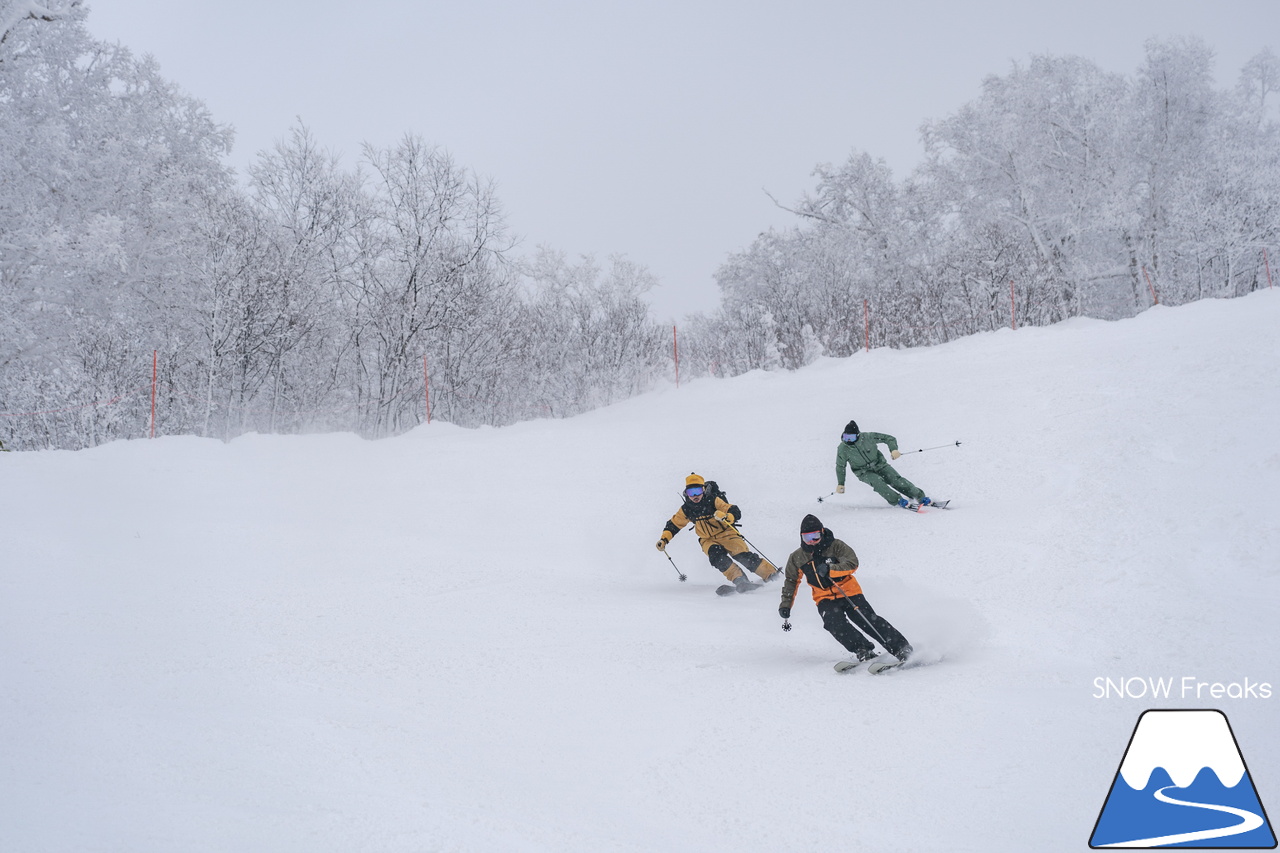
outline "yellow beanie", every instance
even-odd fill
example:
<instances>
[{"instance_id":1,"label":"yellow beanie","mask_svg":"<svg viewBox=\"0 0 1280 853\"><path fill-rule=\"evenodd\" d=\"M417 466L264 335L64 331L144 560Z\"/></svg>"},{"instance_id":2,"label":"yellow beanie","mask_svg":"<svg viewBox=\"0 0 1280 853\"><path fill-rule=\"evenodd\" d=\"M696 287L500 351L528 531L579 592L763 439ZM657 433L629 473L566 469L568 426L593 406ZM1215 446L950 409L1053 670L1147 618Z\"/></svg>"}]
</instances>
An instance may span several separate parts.
<instances>
[{"instance_id":1,"label":"yellow beanie","mask_svg":"<svg viewBox=\"0 0 1280 853\"><path fill-rule=\"evenodd\" d=\"M686 478L686 488L697 485L705 485L705 480L702 476L692 473Z\"/></svg>"}]
</instances>

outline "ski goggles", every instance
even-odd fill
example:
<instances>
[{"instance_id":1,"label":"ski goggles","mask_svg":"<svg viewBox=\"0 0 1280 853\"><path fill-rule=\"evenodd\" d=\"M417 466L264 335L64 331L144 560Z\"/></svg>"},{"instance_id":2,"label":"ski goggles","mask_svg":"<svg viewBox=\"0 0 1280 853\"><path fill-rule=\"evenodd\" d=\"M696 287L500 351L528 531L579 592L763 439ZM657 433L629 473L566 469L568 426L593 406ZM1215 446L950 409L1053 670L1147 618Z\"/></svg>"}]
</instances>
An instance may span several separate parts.
<instances>
[{"instance_id":1,"label":"ski goggles","mask_svg":"<svg viewBox=\"0 0 1280 853\"><path fill-rule=\"evenodd\" d=\"M806 544L812 545L818 543L822 537L822 530L807 532L801 532L801 540Z\"/></svg>"},{"instance_id":2,"label":"ski goggles","mask_svg":"<svg viewBox=\"0 0 1280 853\"><path fill-rule=\"evenodd\" d=\"M856 441L858 437L858 433L845 433L841 436L843 441L848 443L852 443Z\"/></svg>"},{"instance_id":3,"label":"ski goggles","mask_svg":"<svg viewBox=\"0 0 1280 853\"><path fill-rule=\"evenodd\" d=\"M703 495L705 489L701 486L692 486L685 489L685 494L690 497L695 497Z\"/></svg>"}]
</instances>

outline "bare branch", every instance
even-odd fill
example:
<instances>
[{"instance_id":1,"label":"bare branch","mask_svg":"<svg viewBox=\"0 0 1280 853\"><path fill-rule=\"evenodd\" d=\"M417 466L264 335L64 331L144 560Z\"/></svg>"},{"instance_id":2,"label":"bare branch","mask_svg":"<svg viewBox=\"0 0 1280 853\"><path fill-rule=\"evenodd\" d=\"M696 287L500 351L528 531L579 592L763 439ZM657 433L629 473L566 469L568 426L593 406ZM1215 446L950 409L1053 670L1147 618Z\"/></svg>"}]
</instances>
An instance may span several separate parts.
<instances>
[{"instance_id":1,"label":"bare branch","mask_svg":"<svg viewBox=\"0 0 1280 853\"><path fill-rule=\"evenodd\" d=\"M762 190L771 200L779 208L800 217L812 219L832 225L844 225L840 221L820 212L811 209L803 210L792 208L782 204L770 193L766 190Z\"/></svg>"}]
</instances>

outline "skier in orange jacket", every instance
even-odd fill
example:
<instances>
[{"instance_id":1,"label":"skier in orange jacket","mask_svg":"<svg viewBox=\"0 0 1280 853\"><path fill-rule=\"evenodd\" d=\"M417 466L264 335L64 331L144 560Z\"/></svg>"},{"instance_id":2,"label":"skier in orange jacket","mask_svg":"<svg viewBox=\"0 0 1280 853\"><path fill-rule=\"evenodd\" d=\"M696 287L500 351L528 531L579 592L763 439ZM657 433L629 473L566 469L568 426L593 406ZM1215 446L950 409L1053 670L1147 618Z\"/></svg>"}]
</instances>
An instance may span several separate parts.
<instances>
[{"instance_id":1,"label":"skier in orange jacket","mask_svg":"<svg viewBox=\"0 0 1280 853\"><path fill-rule=\"evenodd\" d=\"M913 651L905 637L885 619L876 613L867 601L855 576L860 563L854 550L827 530L817 516L805 515L800 527L801 545L791 555L786 565L779 614L784 620L789 618L801 575L807 581L826 630L860 662L876 657L872 637L899 661L905 661Z\"/></svg>"}]
</instances>

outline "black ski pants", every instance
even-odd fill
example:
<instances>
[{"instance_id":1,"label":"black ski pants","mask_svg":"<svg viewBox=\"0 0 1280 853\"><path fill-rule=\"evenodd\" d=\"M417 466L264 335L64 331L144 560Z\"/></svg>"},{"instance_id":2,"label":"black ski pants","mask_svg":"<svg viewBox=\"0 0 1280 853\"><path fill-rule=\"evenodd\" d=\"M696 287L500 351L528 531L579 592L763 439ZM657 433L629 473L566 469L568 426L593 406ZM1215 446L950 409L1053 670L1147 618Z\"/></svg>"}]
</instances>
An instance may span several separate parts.
<instances>
[{"instance_id":1,"label":"black ski pants","mask_svg":"<svg viewBox=\"0 0 1280 853\"><path fill-rule=\"evenodd\" d=\"M748 550L735 554L730 554L728 550L718 543L710 546L707 552L708 559L715 568L723 573L728 571L733 565L735 559L750 571L756 571L762 561L760 556Z\"/></svg>"},{"instance_id":2,"label":"black ski pants","mask_svg":"<svg viewBox=\"0 0 1280 853\"><path fill-rule=\"evenodd\" d=\"M898 659L905 659L913 650L907 639L885 619L874 611L862 593L853 596L822 600L816 603L825 628L830 633L851 653L863 658L874 651L873 639Z\"/></svg>"}]
</instances>

